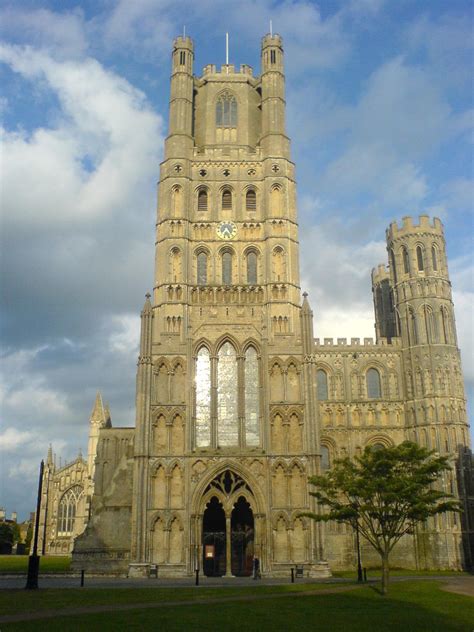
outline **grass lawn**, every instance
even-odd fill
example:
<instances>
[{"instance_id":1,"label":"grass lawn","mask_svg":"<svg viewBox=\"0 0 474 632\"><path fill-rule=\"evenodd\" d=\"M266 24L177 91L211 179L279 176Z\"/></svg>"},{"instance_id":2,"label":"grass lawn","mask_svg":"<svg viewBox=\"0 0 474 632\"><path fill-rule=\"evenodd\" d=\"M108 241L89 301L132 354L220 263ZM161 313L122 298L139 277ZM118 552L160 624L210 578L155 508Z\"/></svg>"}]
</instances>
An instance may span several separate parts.
<instances>
[{"instance_id":1,"label":"grass lawn","mask_svg":"<svg viewBox=\"0 0 474 632\"><path fill-rule=\"evenodd\" d=\"M144 603L152 598L156 602L183 599L188 605L80 615L0 625L2 630L46 630L50 631L101 630L148 630L157 629L168 632L194 630L237 632L258 631L284 632L313 630L337 632L406 631L455 632L469 632L473 629L474 613L474 602L472 598L442 591L436 581L410 581L392 584L389 596L381 597L373 588L366 586L346 592L320 595L296 595L295 590L314 589L314 586L287 586L242 588L154 589L115 589L105 596L103 590L85 589L73 592L80 598L83 606L100 603L127 602ZM43 597L48 608L71 606L71 590L50 589L41 591L30 597L38 599L37 605L22 603L23 611L38 609ZM197 604L190 601L190 597L219 599L238 594L255 594L258 599L229 603ZM21 591L6 591L11 598ZM22 601L29 596L22 592Z\"/></svg>"},{"instance_id":2,"label":"grass lawn","mask_svg":"<svg viewBox=\"0 0 474 632\"><path fill-rule=\"evenodd\" d=\"M28 556L24 555L0 555L0 574L26 574L28 567ZM40 573L55 573L68 572L70 571L71 559L69 556L42 556L40 562Z\"/></svg>"},{"instance_id":3,"label":"grass lawn","mask_svg":"<svg viewBox=\"0 0 474 632\"><path fill-rule=\"evenodd\" d=\"M467 576L471 574L465 571L445 570L426 570L404 569L397 568L399 569L390 569L390 577L400 577L415 576L413 577L440 576L452 577L461 576ZM338 578L357 579L357 572L355 569L348 571L332 571L333 576ZM381 578L381 568L367 568L367 579Z\"/></svg>"}]
</instances>

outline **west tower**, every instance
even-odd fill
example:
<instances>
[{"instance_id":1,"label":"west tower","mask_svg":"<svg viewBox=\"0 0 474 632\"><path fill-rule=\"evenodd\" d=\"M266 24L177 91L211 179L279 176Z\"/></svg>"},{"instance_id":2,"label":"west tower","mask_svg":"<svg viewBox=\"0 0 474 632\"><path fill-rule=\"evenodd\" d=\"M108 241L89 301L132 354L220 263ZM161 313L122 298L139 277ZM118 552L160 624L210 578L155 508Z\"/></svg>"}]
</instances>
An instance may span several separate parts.
<instances>
[{"instance_id":1,"label":"west tower","mask_svg":"<svg viewBox=\"0 0 474 632\"><path fill-rule=\"evenodd\" d=\"M296 515L310 506L306 480L317 468L317 442L305 419L298 234L294 170L285 129L284 53L279 35L266 35L261 42L261 77L255 77L250 66L206 66L200 78L193 75L193 42L188 38L177 38L173 44L169 128L159 182L156 234L155 286L142 314L142 338L138 372L131 560L133 573L152 563L159 564L162 573L184 574L205 563L205 551L214 555L213 566L205 565L205 572L221 574L249 573L252 555L260 556L264 572L286 573L289 563L306 562L313 572L327 572L325 566L316 564L322 555L317 528Z\"/></svg>"}]
</instances>

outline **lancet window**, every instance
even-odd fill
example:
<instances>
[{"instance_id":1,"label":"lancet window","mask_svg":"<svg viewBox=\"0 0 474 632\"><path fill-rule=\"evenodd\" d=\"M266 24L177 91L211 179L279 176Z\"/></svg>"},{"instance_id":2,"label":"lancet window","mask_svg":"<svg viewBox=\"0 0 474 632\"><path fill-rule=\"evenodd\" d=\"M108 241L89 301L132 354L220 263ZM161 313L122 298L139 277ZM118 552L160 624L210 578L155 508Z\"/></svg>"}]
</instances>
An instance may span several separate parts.
<instances>
[{"instance_id":1,"label":"lancet window","mask_svg":"<svg viewBox=\"0 0 474 632\"><path fill-rule=\"evenodd\" d=\"M259 361L256 349L252 346L248 347L243 355L239 355L231 342L227 341L219 347L216 356L211 356L208 348L204 346L199 349L195 363L195 442L197 447L259 446L260 442L260 394Z\"/></svg>"},{"instance_id":2,"label":"lancet window","mask_svg":"<svg viewBox=\"0 0 474 632\"><path fill-rule=\"evenodd\" d=\"M206 285L208 277L208 255L204 252L199 252L197 256L197 285Z\"/></svg>"},{"instance_id":3,"label":"lancet window","mask_svg":"<svg viewBox=\"0 0 474 632\"><path fill-rule=\"evenodd\" d=\"M328 399L328 380L326 371L319 369L316 376L317 380L317 397L319 401L323 401Z\"/></svg>"},{"instance_id":4,"label":"lancet window","mask_svg":"<svg viewBox=\"0 0 474 632\"><path fill-rule=\"evenodd\" d=\"M375 399L381 398L381 384L380 375L378 370L374 368L369 368L366 375L367 389L367 394L368 398Z\"/></svg>"},{"instance_id":5,"label":"lancet window","mask_svg":"<svg viewBox=\"0 0 474 632\"><path fill-rule=\"evenodd\" d=\"M249 251L246 257L247 277L247 283L252 285L257 284L257 255L254 251Z\"/></svg>"}]
</instances>

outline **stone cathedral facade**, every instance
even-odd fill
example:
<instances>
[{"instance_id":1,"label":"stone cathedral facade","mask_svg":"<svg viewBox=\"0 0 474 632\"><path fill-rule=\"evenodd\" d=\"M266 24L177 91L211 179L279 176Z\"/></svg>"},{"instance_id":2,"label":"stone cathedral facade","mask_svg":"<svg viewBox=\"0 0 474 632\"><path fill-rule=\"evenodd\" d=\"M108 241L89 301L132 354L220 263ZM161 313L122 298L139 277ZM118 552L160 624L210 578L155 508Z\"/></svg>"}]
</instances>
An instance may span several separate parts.
<instances>
[{"instance_id":1,"label":"stone cathedral facade","mask_svg":"<svg viewBox=\"0 0 474 632\"><path fill-rule=\"evenodd\" d=\"M155 284L141 313L141 336L136 388L136 422L134 428L113 428L99 397L92 414L88 457L61 469L49 463L42 527L44 552L72 549L75 568L142 576L158 567L159 576L186 576L199 567L206 575L249 575L254 554L260 559L263 574L288 576L290 567L302 563L308 576L323 576L353 563L355 535L341 527L317 525L299 514L316 508L308 490L307 477L329 468L336 456L355 456L367 445L392 445L407 439L454 456L468 447L469 433L442 223L424 216L391 224L387 231L388 266L380 264L372 274L377 339L319 339L314 337L312 310L300 288L295 173L285 129L285 84L282 41L279 35L267 35L262 40L260 77L247 65L206 66L201 77L194 76L192 39L178 37L173 45L169 129L160 175L156 235ZM463 562L463 526L458 516L445 515L398 544L393 561L404 566L459 568ZM455 468L442 483L455 494L459 484ZM64 496L74 487L78 508L64 509ZM84 471L78 482L67 478L68 468ZM363 549L365 563L370 564L371 551Z\"/></svg>"}]
</instances>

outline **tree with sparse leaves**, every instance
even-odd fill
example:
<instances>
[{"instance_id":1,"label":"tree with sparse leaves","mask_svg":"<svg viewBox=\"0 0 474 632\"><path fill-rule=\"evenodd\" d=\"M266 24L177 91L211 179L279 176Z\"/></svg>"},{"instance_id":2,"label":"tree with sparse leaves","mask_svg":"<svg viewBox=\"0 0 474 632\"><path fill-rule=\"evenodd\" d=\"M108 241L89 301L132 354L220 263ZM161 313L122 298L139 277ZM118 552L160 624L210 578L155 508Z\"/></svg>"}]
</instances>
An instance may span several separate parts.
<instances>
[{"instance_id":1,"label":"tree with sparse leaves","mask_svg":"<svg viewBox=\"0 0 474 632\"><path fill-rule=\"evenodd\" d=\"M437 514L460 511L460 505L453 496L443 492L437 484L443 472L451 469L448 456L441 456L412 442L406 441L395 447L366 447L363 453L353 460L346 458L335 460L333 467L323 475L310 477L309 482L317 490L309 493L318 500L320 513L305 513L317 521L334 521L349 525L371 544L381 557L382 573L382 593L387 594L389 578L389 557L396 543L406 534L413 534L416 525Z\"/></svg>"}]
</instances>

